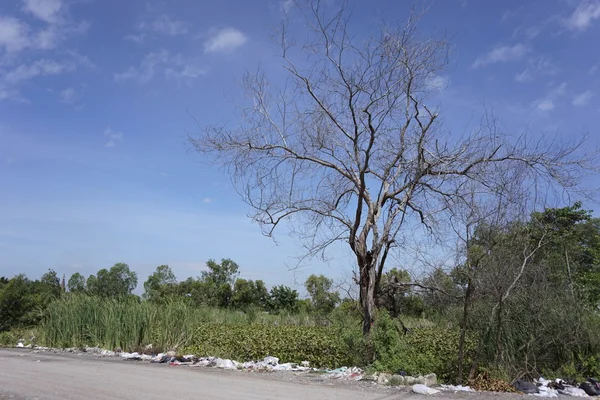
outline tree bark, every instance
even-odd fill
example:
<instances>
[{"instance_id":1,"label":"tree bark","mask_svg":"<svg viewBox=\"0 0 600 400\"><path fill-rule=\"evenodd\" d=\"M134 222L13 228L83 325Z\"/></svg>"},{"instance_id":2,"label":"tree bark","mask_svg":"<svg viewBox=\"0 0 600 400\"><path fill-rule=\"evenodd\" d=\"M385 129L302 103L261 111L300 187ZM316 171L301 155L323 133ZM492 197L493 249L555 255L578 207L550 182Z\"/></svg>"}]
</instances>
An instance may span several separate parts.
<instances>
[{"instance_id":1,"label":"tree bark","mask_svg":"<svg viewBox=\"0 0 600 400\"><path fill-rule=\"evenodd\" d=\"M473 290L472 280L469 278L467 283L467 287L464 300L463 307L463 313L461 323L461 328L459 341L458 358L458 372L457 383L462 384L463 375L464 355L464 350L466 334L470 301Z\"/></svg>"}]
</instances>

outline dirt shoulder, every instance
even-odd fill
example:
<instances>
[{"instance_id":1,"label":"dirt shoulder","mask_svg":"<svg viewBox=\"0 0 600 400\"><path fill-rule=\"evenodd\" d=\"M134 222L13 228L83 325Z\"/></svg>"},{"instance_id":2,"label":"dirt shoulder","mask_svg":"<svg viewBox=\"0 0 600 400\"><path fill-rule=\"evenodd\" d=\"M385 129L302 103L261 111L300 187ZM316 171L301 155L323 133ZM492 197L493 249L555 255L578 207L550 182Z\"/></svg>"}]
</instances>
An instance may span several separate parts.
<instances>
[{"instance_id":1,"label":"dirt shoulder","mask_svg":"<svg viewBox=\"0 0 600 400\"><path fill-rule=\"evenodd\" d=\"M200 394L203 398L224 399L237 399L241 396L247 399L281 398L292 399L409 399L426 397L412 393L408 387L390 387L367 381L354 381L324 378L323 374L285 371L271 372L252 372L224 370L206 367L172 366L168 364L155 364L143 361L128 361L115 357L99 357L93 354L77 352L72 353L18 349L0 349L0 399L13 399L18 400L30 398L53 399L128 399L142 396L146 399L162 399L166 396L181 399L197 399ZM521 395L501 393L486 393L444 392L430 397L442 399L491 399L510 400L525 397Z\"/></svg>"}]
</instances>

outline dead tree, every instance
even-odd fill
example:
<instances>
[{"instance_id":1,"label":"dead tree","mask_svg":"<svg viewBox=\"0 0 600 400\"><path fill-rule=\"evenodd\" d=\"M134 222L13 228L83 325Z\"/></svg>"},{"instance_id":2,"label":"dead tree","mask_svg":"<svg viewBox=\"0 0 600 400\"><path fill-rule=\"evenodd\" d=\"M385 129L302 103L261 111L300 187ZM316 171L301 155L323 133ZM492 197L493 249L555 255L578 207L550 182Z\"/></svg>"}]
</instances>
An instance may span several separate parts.
<instances>
[{"instance_id":1,"label":"dead tree","mask_svg":"<svg viewBox=\"0 0 600 400\"><path fill-rule=\"evenodd\" d=\"M485 124L479 129L463 134L443 131L438 111L425 103L431 90L437 87L447 62L448 44L443 38L420 37L416 28L422 13L414 12L406 23L383 26L374 37L363 37L353 33L351 13L345 5L333 12L318 1L312 1L291 11L301 19L299 26L306 30L306 42L300 43L289 35L289 22L284 22L277 36L287 80L279 87L264 70L244 75L243 86L248 102L236 127L221 125L203 126L199 133L190 135L190 144L214 164L227 168L240 195L253 210L252 217L269 237L283 221L287 221L306 248L307 256L321 255L332 243L340 241L348 244L356 259L360 301L364 316L363 331L368 335L375 320L377 287L390 250L402 251L396 240L411 223L423 224L432 229L450 200L464 196L465 182L476 181L494 191L495 183L488 174L516 162L523 164L536 179L568 189L578 187L587 159L573 155L582 142L562 147L547 141L534 143L521 136L514 140L496 130L494 124Z\"/></svg>"}]
</instances>

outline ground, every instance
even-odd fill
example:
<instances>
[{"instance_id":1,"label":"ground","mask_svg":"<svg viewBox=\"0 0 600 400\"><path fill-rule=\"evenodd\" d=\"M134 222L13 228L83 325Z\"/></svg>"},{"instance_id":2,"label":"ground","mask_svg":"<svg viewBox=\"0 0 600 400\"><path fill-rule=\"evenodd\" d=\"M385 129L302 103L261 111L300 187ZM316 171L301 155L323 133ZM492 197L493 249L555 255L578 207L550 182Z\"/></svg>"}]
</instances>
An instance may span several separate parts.
<instances>
[{"instance_id":1,"label":"ground","mask_svg":"<svg viewBox=\"0 0 600 400\"><path fill-rule=\"evenodd\" d=\"M0 349L0 399L23 400L27 399L72 400L132 399L141 398L147 400L171 398L182 400L203 398L214 399L298 399L309 400L326 399L363 400L422 399L427 396L413 394L406 388L396 388L378 385L368 382L353 382L324 379L319 375L286 372L272 373L253 373L237 371L224 371L211 368L178 366L123 360L116 358L100 358L88 355L40 352L24 349ZM515 400L524 396L487 393L443 393L432 397L440 400L492 398L500 400Z\"/></svg>"}]
</instances>

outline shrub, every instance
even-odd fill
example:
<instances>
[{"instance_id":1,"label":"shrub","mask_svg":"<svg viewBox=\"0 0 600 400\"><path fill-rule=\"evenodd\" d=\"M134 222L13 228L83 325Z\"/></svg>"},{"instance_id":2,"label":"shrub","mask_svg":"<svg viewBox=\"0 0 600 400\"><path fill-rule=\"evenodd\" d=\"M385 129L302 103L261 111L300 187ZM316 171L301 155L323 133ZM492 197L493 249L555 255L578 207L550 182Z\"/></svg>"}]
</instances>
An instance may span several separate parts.
<instances>
[{"instance_id":1,"label":"shrub","mask_svg":"<svg viewBox=\"0 0 600 400\"><path fill-rule=\"evenodd\" d=\"M258 360L270 355L280 358L282 362L294 362L309 361L313 366L324 367L336 367L348 364L351 359L346 348L334 329L329 327L309 326L294 326L288 325L278 326L254 324L250 325L212 324L203 324L196 331L190 345L185 347L184 351L200 356L215 356L234 359L241 361Z\"/></svg>"},{"instance_id":2,"label":"shrub","mask_svg":"<svg viewBox=\"0 0 600 400\"><path fill-rule=\"evenodd\" d=\"M373 343L376 358L373 366L376 370L396 373L403 371L410 375L426 374L433 372L443 381L453 381L457 378L459 330L436 327L419 327L411 329L410 333L403 335L387 312L381 311L378 316L373 333ZM470 356L474 349L474 341L469 337L466 342L465 350L465 365L470 365Z\"/></svg>"}]
</instances>

